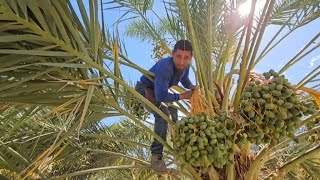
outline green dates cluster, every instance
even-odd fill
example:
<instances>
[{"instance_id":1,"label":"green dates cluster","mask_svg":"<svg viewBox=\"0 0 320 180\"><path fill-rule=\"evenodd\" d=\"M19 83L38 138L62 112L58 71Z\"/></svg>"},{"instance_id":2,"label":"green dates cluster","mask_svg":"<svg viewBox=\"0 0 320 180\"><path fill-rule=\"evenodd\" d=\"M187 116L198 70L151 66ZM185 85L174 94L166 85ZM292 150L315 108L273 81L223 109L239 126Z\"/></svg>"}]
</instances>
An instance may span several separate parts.
<instances>
[{"instance_id":1,"label":"green dates cluster","mask_svg":"<svg viewBox=\"0 0 320 180\"><path fill-rule=\"evenodd\" d=\"M247 120L247 125L244 132L247 136L246 137L251 143L258 144L268 143L275 144L281 139L288 136L293 137L297 129L300 125L300 117L311 115L318 111L309 107L301 101L294 88L285 77L284 75L279 76L272 68L269 72L262 73L266 80L262 82L258 80L249 83L241 97L241 103L240 107L242 116Z\"/></svg>"},{"instance_id":2,"label":"green dates cluster","mask_svg":"<svg viewBox=\"0 0 320 180\"><path fill-rule=\"evenodd\" d=\"M147 111L145 109L143 105L143 103L142 103L136 98L132 96L130 99L129 104L128 102L128 106L127 108L130 113L139 119L144 119L150 115L151 114Z\"/></svg>"},{"instance_id":3,"label":"green dates cluster","mask_svg":"<svg viewBox=\"0 0 320 180\"><path fill-rule=\"evenodd\" d=\"M217 168L221 168L225 165L234 162L234 143L233 138L235 134L234 125L235 127L233 120L229 118L223 113L213 117L207 117L205 113L200 113L195 116L191 116L183 118L176 123L176 131L174 137L174 147L179 153L179 160L181 164L191 164L196 167L206 167L212 164Z\"/></svg>"}]
</instances>

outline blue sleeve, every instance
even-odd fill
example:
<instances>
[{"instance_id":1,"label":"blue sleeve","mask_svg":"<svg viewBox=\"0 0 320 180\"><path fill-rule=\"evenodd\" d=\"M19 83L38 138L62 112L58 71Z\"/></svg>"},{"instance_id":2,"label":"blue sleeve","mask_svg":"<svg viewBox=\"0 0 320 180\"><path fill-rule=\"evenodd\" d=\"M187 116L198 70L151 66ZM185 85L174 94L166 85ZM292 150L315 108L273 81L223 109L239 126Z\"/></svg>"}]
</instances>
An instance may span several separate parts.
<instances>
[{"instance_id":1,"label":"blue sleeve","mask_svg":"<svg viewBox=\"0 0 320 180\"><path fill-rule=\"evenodd\" d=\"M156 100L159 102L171 102L178 101L179 99L179 94L174 93L174 94L168 92L169 86L169 82L171 78L172 74L168 68L164 67L159 67L159 66L155 68L155 72L154 87Z\"/></svg>"},{"instance_id":2,"label":"blue sleeve","mask_svg":"<svg viewBox=\"0 0 320 180\"><path fill-rule=\"evenodd\" d=\"M190 66L188 66L186 70L186 74L185 72L183 76L182 76L180 81L183 86L188 89L189 89L191 88L189 87L193 85L190 80L189 77L189 72Z\"/></svg>"}]
</instances>

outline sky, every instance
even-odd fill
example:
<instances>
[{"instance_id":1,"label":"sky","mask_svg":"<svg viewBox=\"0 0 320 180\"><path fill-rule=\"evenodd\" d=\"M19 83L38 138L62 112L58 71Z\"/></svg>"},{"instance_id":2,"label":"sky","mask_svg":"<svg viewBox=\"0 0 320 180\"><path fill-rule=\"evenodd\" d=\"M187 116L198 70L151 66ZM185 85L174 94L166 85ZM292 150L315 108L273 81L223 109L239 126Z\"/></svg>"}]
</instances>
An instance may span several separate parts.
<instances>
[{"instance_id":1,"label":"sky","mask_svg":"<svg viewBox=\"0 0 320 180\"><path fill-rule=\"evenodd\" d=\"M300 28L290 35L275 48L255 67L254 71L261 73L267 71L268 71L272 68L277 71L281 69L285 64L287 62L309 42L314 36L320 32L320 18L305 27ZM149 44L143 43L138 39L125 36L124 34L124 30L128 23L126 22L122 24L121 23L119 28L121 35L125 40L129 58L136 63L142 67L148 69L154 65L155 60L151 58L152 48ZM320 65L320 47L307 56L301 61L288 70L285 74L290 81L294 84L299 82L303 76L304 76L317 66ZM266 45L271 39L278 30L278 26L269 26L266 30L260 47L265 47ZM119 10L112 10L114 11L105 12L107 16L107 21L112 22L122 16L123 11ZM159 1L155 1L154 7L160 7L155 9L156 13L160 16L165 16L165 11L163 7L162 1L158 0ZM140 78L141 74L139 73L124 74L125 78L134 82Z\"/></svg>"},{"instance_id":2,"label":"sky","mask_svg":"<svg viewBox=\"0 0 320 180\"><path fill-rule=\"evenodd\" d=\"M316 35L320 32L320 19L318 19L304 27L297 30L289 36L266 56L264 58L254 69L255 72L262 73L268 71L272 68L277 71L279 70ZM149 69L157 62L151 58L152 52L152 48L150 44L143 43L138 39L125 36L124 30L129 23L130 22L126 21L119 25L119 35L125 43L129 59L145 69ZM298 83L301 79L304 76L316 67L320 65L320 47L307 56L301 61L284 73L292 84ZM104 11L105 21L108 27L114 28L113 23L123 15L123 11L119 9L112 10L108 10ZM125 80L127 81L136 82L140 77L142 75L138 72L122 66L123 71L122 72ZM279 27L275 26L268 26L265 33L260 47L265 47L277 31ZM162 1L158 0L154 1L155 12L160 16L165 16L165 11L163 7ZM112 119L104 120L108 124L118 121L117 117ZM76 0L71 0L72 4L76 5ZM88 0L83 0L84 4L88 4ZM194 78L191 74L190 80L194 80ZM153 15L149 17L156 19ZM105 0L102 2L110 2Z\"/></svg>"},{"instance_id":3,"label":"sky","mask_svg":"<svg viewBox=\"0 0 320 180\"><path fill-rule=\"evenodd\" d=\"M320 19L317 20L297 30L288 37L268 54L254 69L257 72L264 72L272 68L279 71L285 64L289 60L313 38L316 34L320 32ZM126 27L129 23L129 21L125 21L119 25L119 35L124 40L129 59L139 65L144 69L148 69L152 67L157 60L151 59L152 52L152 48L150 44L143 43L139 39L126 36L124 32ZM309 72L313 68L320 64L320 47L304 58L304 60L297 64L291 69L285 73L288 77L294 83L300 80L300 77ZM119 9L104 11L105 21L108 27L114 28L113 23L121 17L123 13L123 11ZM278 26L268 26L265 33L260 47L264 47L269 40L274 36L278 29ZM165 16L165 11L161 0L154 1L155 12L160 16ZM136 81L140 78L141 74L138 72L136 73L123 73L126 79L127 80ZM76 5L76 0L71 0L72 4ZM88 0L83 0L84 4L88 4ZM149 13L151 18L156 19L151 13ZM107 0L103 0L103 2L110 2ZM106 5L103 7L110 7L110 5Z\"/></svg>"}]
</instances>

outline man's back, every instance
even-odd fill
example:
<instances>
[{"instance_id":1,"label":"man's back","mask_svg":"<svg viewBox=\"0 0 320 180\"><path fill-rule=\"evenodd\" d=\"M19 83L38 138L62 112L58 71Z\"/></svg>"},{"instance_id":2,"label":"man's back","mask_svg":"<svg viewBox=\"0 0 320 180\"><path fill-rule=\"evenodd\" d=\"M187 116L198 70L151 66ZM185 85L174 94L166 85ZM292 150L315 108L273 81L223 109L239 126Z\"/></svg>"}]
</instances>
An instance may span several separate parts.
<instances>
[{"instance_id":1,"label":"man's back","mask_svg":"<svg viewBox=\"0 0 320 180\"><path fill-rule=\"evenodd\" d=\"M155 73L154 82L153 82L143 75L140 79L142 83L144 83L147 87L155 90L157 101L164 102L170 102L179 100L179 98L176 94L172 94L168 93L168 89L173 86L177 86L180 81L183 85L183 86L188 88L191 84L191 83L188 77L190 65L186 65L188 66L183 70L180 70L176 69L172 57L167 57L157 62L149 71Z\"/></svg>"}]
</instances>

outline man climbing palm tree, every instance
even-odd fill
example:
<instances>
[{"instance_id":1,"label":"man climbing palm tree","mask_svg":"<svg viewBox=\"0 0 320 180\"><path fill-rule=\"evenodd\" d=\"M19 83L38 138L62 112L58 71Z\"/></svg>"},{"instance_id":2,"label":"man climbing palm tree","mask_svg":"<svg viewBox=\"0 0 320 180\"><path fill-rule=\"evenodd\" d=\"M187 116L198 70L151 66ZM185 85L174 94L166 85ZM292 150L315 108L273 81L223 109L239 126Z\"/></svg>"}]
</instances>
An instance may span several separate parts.
<instances>
[{"instance_id":1,"label":"man climbing palm tree","mask_svg":"<svg viewBox=\"0 0 320 180\"><path fill-rule=\"evenodd\" d=\"M167 107L164 103L173 102L184 99L189 99L193 93L193 91L188 91L182 94L170 93L168 91L170 87L177 85L180 81L184 87L191 90L195 90L195 86L191 82L188 76L189 76L190 63L192 58L192 46L189 40L179 40L175 45L172 53L172 57L165 58L157 62L149 71L155 73L154 79L154 83L145 76L140 77L140 82L137 82L136 89L139 93L145 97L157 107L165 114L168 116L171 115L172 120L175 122L177 121L177 109L171 107ZM163 150L163 145L158 141L155 138L151 146L151 151L152 155L151 160L151 167L158 173L166 173L166 167L164 162L162 158ZM145 106L145 108L153 114L155 118L154 132L158 135L164 140L166 140L167 128L168 127L167 122L156 113L149 108L150 107Z\"/></svg>"}]
</instances>

